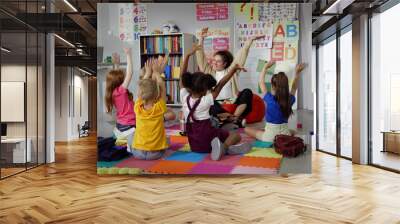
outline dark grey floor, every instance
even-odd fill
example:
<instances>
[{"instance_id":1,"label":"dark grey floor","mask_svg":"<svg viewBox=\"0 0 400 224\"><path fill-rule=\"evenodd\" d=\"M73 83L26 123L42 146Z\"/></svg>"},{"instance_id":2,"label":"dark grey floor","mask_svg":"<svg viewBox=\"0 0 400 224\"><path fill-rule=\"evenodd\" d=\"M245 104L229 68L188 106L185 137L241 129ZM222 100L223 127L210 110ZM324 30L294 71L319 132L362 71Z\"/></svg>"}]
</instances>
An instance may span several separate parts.
<instances>
[{"instance_id":1,"label":"dark grey floor","mask_svg":"<svg viewBox=\"0 0 400 224\"><path fill-rule=\"evenodd\" d=\"M310 131L313 131L313 112L305 110L296 110L289 120L288 124L290 129L295 130L296 135L304 139L307 144L310 144L310 139L308 138ZM307 151L297 157L293 158L282 158L281 164L280 173L311 173L311 160L312 158L311 147L308 147ZM260 122L256 124L247 125L256 128L264 128L265 122ZM297 129L297 124L299 123L303 124L301 129Z\"/></svg>"},{"instance_id":2,"label":"dark grey floor","mask_svg":"<svg viewBox=\"0 0 400 224\"><path fill-rule=\"evenodd\" d=\"M289 120L289 128L295 130L298 136L303 138L307 144L310 144L310 139L308 138L310 131L313 131L313 115L312 111L302 110L298 110L294 112L294 114ZM295 158L282 158L281 164L280 173L311 173L311 168L312 158L311 147L307 146L307 151L303 154ZM302 123L302 129L297 129L297 123Z\"/></svg>"}]
</instances>

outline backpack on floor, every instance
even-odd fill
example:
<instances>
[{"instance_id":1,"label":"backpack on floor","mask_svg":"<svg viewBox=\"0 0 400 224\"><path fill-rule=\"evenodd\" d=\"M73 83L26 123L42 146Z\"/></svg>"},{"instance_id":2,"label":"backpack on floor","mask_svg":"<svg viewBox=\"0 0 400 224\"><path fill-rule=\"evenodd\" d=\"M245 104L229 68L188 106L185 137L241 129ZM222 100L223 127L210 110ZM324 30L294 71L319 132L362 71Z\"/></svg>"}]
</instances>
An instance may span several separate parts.
<instances>
[{"instance_id":1,"label":"backpack on floor","mask_svg":"<svg viewBox=\"0 0 400 224\"><path fill-rule=\"evenodd\" d=\"M274 141L274 146L277 153L281 154L286 157L296 157L306 151L306 148L302 138L286 135L276 135Z\"/></svg>"},{"instance_id":2,"label":"backpack on floor","mask_svg":"<svg viewBox=\"0 0 400 224\"><path fill-rule=\"evenodd\" d=\"M122 147L116 146L115 143L116 140L112 137L106 138L99 137L98 140L98 161L108 161L106 162L112 161L116 161L129 156L129 154L126 149L126 146Z\"/></svg>"}]
</instances>

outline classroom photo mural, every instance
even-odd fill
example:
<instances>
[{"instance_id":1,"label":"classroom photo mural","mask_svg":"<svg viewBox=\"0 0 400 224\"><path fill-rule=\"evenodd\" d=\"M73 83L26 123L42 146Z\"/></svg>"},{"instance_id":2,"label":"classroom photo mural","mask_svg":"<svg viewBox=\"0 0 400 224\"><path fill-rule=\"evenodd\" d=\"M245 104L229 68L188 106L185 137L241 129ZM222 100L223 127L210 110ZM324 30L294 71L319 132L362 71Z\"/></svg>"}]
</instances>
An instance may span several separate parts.
<instances>
[{"instance_id":1,"label":"classroom photo mural","mask_svg":"<svg viewBox=\"0 0 400 224\"><path fill-rule=\"evenodd\" d=\"M304 109L305 96L313 99L312 93L297 93L312 86L306 80L311 80L311 52L311 38L304 27L311 27L311 4L281 3L99 3L98 38L98 92L98 145L97 174L102 175L136 175L173 174L196 175L200 174L215 175L248 174L284 175L292 173L311 173L311 153L313 129L313 112Z\"/></svg>"}]
</instances>

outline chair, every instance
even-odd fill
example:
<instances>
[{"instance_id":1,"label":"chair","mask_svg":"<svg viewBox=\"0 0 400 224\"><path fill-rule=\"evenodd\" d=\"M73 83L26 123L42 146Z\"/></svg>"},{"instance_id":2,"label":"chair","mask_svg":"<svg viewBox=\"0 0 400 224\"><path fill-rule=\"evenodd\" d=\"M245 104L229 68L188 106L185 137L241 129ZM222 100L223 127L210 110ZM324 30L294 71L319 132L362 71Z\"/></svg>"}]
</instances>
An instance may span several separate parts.
<instances>
[{"instance_id":1,"label":"chair","mask_svg":"<svg viewBox=\"0 0 400 224\"><path fill-rule=\"evenodd\" d=\"M79 124L78 123L78 128L79 138L83 137L87 137L89 134L90 124L89 126L89 121L85 121L84 126L83 124L81 128Z\"/></svg>"}]
</instances>

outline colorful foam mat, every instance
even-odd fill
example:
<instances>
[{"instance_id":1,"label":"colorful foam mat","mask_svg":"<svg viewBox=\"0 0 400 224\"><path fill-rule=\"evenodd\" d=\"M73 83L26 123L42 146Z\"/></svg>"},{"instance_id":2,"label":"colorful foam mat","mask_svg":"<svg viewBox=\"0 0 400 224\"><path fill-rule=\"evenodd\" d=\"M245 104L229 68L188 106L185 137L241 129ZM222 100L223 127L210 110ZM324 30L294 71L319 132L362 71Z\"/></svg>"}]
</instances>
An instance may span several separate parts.
<instances>
[{"instance_id":1,"label":"colorful foam mat","mask_svg":"<svg viewBox=\"0 0 400 224\"><path fill-rule=\"evenodd\" d=\"M272 143L257 141L241 133L243 141L252 142L253 146L249 153L241 155L224 155L220 161L212 161L209 153L201 153L191 152L187 137L179 135L178 125L167 128L166 132L169 139L170 147L162 158L158 160L139 160L132 157L126 158L119 161L107 162L97 162L98 174L276 174L279 172L282 156L276 152L272 147Z\"/></svg>"}]
</instances>

